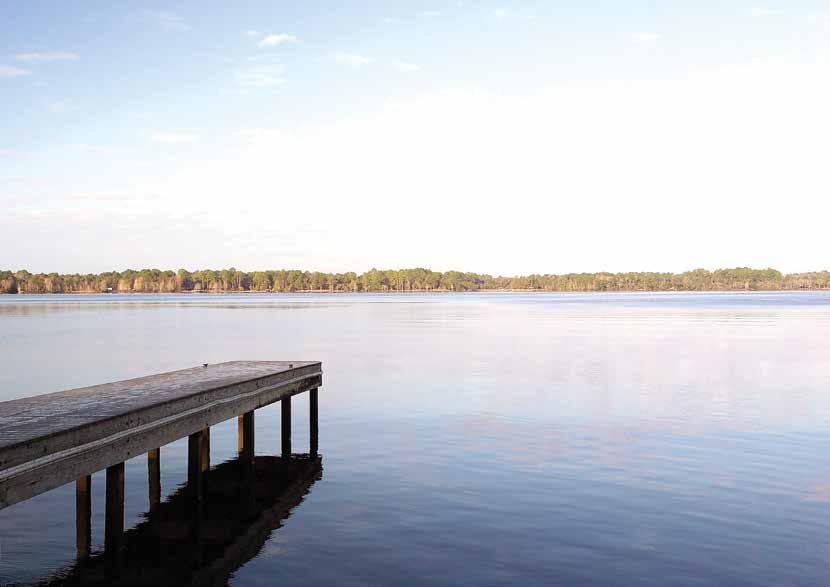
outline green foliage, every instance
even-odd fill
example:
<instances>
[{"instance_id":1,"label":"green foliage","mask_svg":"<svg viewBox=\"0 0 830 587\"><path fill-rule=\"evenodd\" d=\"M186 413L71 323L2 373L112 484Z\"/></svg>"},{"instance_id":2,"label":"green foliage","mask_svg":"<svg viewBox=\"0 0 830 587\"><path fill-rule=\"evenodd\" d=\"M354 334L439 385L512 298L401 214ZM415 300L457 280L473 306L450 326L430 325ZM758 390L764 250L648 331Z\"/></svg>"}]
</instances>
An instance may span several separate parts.
<instances>
[{"instance_id":1,"label":"green foliage","mask_svg":"<svg viewBox=\"0 0 830 587\"><path fill-rule=\"evenodd\" d=\"M423 268L392 270L372 269L362 274L309 272L300 270L275 270L244 272L231 267L227 269L189 271L183 268L177 271L150 269L115 271L98 274L33 274L27 271L0 271L0 293L63 293L136 292L146 293L251 291L260 292L290 292L313 291L344 292L474 291L503 290L581 292L595 291L731 291L817 289L830 289L830 271L785 275L774 269L731 268L712 271L697 269L678 274L656 272L553 274L501 277L456 271L436 272Z\"/></svg>"}]
</instances>

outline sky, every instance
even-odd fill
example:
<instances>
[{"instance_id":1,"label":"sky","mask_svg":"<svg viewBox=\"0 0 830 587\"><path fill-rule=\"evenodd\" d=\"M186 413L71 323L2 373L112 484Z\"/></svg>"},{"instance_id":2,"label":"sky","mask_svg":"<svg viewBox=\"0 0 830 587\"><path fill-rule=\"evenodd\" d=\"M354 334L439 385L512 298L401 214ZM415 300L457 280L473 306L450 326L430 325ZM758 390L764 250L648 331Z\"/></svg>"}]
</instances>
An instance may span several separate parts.
<instances>
[{"instance_id":1,"label":"sky","mask_svg":"<svg viewBox=\"0 0 830 587\"><path fill-rule=\"evenodd\" d=\"M681 271L699 267L772 266L786 272L830 269L830 0L758 2L694 0L472 1L333 1L65 2L33 0L0 4L0 269L77 273L143 268L298 268L335 272L418 266L506 275L582 271Z\"/></svg>"}]
</instances>

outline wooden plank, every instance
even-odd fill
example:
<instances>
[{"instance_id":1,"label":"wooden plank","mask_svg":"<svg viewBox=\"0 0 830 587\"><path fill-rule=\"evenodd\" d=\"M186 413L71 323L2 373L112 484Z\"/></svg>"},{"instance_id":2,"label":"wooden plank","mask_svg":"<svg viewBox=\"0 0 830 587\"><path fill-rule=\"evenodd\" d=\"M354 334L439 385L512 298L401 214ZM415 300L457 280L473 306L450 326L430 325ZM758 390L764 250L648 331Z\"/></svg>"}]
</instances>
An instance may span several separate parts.
<instances>
[{"instance_id":1,"label":"wooden plank","mask_svg":"<svg viewBox=\"0 0 830 587\"><path fill-rule=\"evenodd\" d=\"M299 375L321 372L319 362L237 361L188 369L146 377L19 399L0 403L0 470L75 446L88 443L111 434L211 402L272 385Z\"/></svg>"},{"instance_id":2,"label":"wooden plank","mask_svg":"<svg viewBox=\"0 0 830 587\"><path fill-rule=\"evenodd\" d=\"M0 509L146 452L210 426L321 385L321 364L317 362L233 362L42 396L0 403Z\"/></svg>"}]
</instances>

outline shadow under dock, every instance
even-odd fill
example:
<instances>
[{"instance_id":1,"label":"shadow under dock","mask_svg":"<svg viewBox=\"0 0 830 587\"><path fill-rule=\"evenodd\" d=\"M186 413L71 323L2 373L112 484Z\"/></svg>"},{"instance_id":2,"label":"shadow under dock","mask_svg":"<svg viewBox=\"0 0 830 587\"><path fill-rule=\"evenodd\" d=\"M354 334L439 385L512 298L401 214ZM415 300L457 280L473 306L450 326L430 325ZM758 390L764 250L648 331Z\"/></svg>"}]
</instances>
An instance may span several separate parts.
<instances>
[{"instance_id":1,"label":"shadow under dock","mask_svg":"<svg viewBox=\"0 0 830 587\"><path fill-rule=\"evenodd\" d=\"M121 555L115 559L105 552L95 553L41 584L46 585L99 585L110 584L133 585L225 585L232 573L258 554L274 530L278 528L322 476L322 460L320 456L292 455L288 457L258 456L251 460L242 456L214 467L202 476L201 492L190 482L183 485L165 501L158 504L145 514L142 522L122 534Z\"/></svg>"}]
</instances>

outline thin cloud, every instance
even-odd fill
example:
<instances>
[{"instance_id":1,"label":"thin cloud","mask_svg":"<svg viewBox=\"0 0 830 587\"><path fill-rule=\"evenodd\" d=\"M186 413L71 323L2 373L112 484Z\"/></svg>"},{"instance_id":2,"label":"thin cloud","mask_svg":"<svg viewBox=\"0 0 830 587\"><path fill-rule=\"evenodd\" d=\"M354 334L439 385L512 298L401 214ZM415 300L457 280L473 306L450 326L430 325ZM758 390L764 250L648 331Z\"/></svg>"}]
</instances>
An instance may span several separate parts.
<instances>
[{"instance_id":1,"label":"thin cloud","mask_svg":"<svg viewBox=\"0 0 830 587\"><path fill-rule=\"evenodd\" d=\"M287 43L294 43L298 42L298 38L295 36L283 33L279 33L277 34L271 34L264 37L258 44L259 47L264 47L275 46Z\"/></svg>"},{"instance_id":2,"label":"thin cloud","mask_svg":"<svg viewBox=\"0 0 830 587\"><path fill-rule=\"evenodd\" d=\"M150 134L150 139L155 142L170 144L182 144L195 142L197 137L194 135L186 133L160 131L156 131Z\"/></svg>"},{"instance_id":3,"label":"thin cloud","mask_svg":"<svg viewBox=\"0 0 830 587\"><path fill-rule=\"evenodd\" d=\"M85 143L71 143L66 146L70 149L81 152L86 153L99 153L97 154L107 153L111 152L111 148L109 147Z\"/></svg>"},{"instance_id":4,"label":"thin cloud","mask_svg":"<svg viewBox=\"0 0 830 587\"><path fill-rule=\"evenodd\" d=\"M659 33L651 32L641 32L633 35L633 39L634 43L640 46L645 47L656 47L663 37Z\"/></svg>"},{"instance_id":5,"label":"thin cloud","mask_svg":"<svg viewBox=\"0 0 830 587\"><path fill-rule=\"evenodd\" d=\"M525 20L530 21L536 18L534 14L530 13L522 13L512 10L504 8L498 8L491 11L491 16L497 20L514 19Z\"/></svg>"},{"instance_id":6,"label":"thin cloud","mask_svg":"<svg viewBox=\"0 0 830 587\"><path fill-rule=\"evenodd\" d=\"M372 63L372 59L358 54L340 52L332 54L332 59L341 64L356 67L365 66Z\"/></svg>"},{"instance_id":7,"label":"thin cloud","mask_svg":"<svg viewBox=\"0 0 830 587\"><path fill-rule=\"evenodd\" d=\"M755 7L750 9L746 12L749 16L756 17L764 17L773 16L779 12L765 7Z\"/></svg>"},{"instance_id":8,"label":"thin cloud","mask_svg":"<svg viewBox=\"0 0 830 587\"><path fill-rule=\"evenodd\" d=\"M263 66L244 69L236 73L236 85L244 87L271 87L285 83L284 73L285 69L282 65L275 65L273 66Z\"/></svg>"},{"instance_id":9,"label":"thin cloud","mask_svg":"<svg viewBox=\"0 0 830 587\"><path fill-rule=\"evenodd\" d=\"M255 30L247 30L242 33L244 36L253 38L258 37L262 34L261 33Z\"/></svg>"},{"instance_id":10,"label":"thin cloud","mask_svg":"<svg viewBox=\"0 0 830 587\"><path fill-rule=\"evenodd\" d=\"M183 17L171 12L150 12L146 14L157 22L159 26L169 31L182 32L191 30L192 28L184 19Z\"/></svg>"},{"instance_id":11,"label":"thin cloud","mask_svg":"<svg viewBox=\"0 0 830 587\"><path fill-rule=\"evenodd\" d=\"M60 101L45 101L44 106L48 112L53 113L61 113L65 111L66 107L64 102Z\"/></svg>"},{"instance_id":12,"label":"thin cloud","mask_svg":"<svg viewBox=\"0 0 830 587\"><path fill-rule=\"evenodd\" d=\"M15 56L16 60L28 63L38 63L60 61L75 61L79 59L79 57L76 53L68 52L31 52L27 53L20 53Z\"/></svg>"},{"instance_id":13,"label":"thin cloud","mask_svg":"<svg viewBox=\"0 0 830 587\"><path fill-rule=\"evenodd\" d=\"M28 76L31 72L25 69L14 66L4 65L0 65L0 77L15 77Z\"/></svg>"},{"instance_id":14,"label":"thin cloud","mask_svg":"<svg viewBox=\"0 0 830 587\"><path fill-rule=\"evenodd\" d=\"M162 199L160 195L156 194L133 194L114 192L79 192L75 193L70 193L62 195L60 199L73 201L124 202L133 202L131 201L143 202Z\"/></svg>"},{"instance_id":15,"label":"thin cloud","mask_svg":"<svg viewBox=\"0 0 830 587\"><path fill-rule=\"evenodd\" d=\"M397 17L385 16L380 19L380 23L386 25L396 24L402 22L402 19L401 19Z\"/></svg>"},{"instance_id":16,"label":"thin cloud","mask_svg":"<svg viewBox=\"0 0 830 587\"><path fill-rule=\"evenodd\" d=\"M398 61L393 64L394 68L399 71L408 72L417 72L422 70L421 66L417 64L402 61Z\"/></svg>"}]
</instances>

